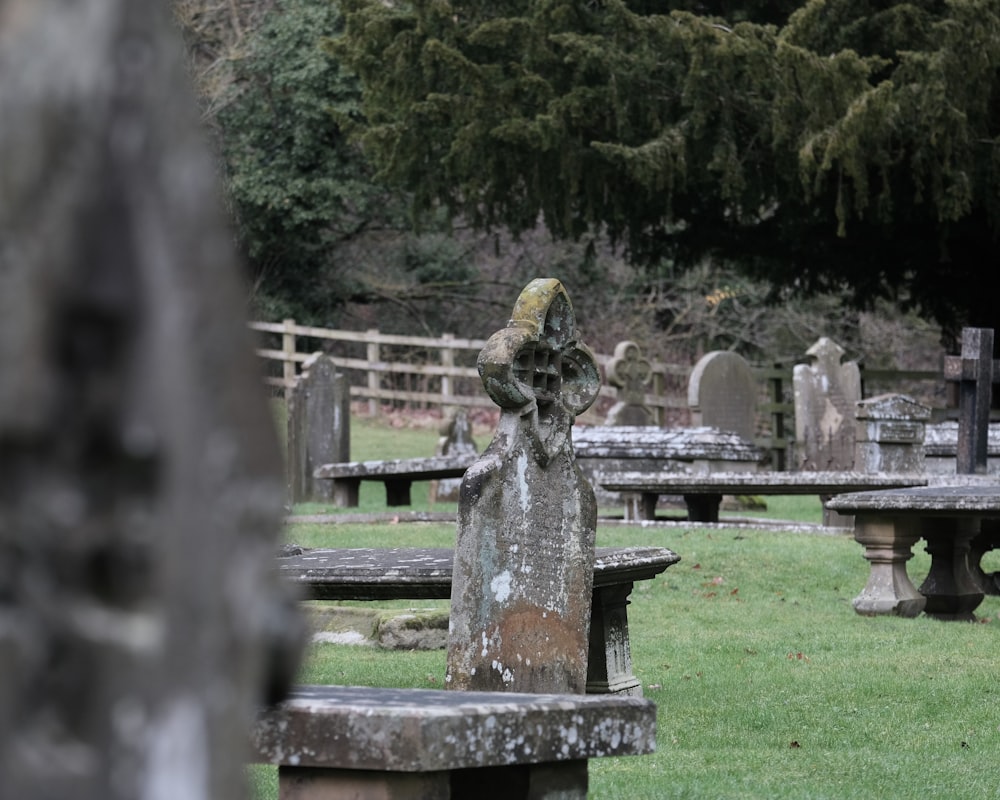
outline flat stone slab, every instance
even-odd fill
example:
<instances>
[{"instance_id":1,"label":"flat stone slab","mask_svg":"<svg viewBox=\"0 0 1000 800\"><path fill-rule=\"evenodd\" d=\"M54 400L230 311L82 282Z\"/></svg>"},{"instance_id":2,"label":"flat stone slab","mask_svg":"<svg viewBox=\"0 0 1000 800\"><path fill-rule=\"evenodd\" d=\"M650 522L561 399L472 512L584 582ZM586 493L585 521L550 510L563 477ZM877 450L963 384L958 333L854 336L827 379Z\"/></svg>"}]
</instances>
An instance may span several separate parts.
<instances>
[{"instance_id":1,"label":"flat stone slab","mask_svg":"<svg viewBox=\"0 0 1000 800\"><path fill-rule=\"evenodd\" d=\"M349 548L345 549L309 549L277 560L280 577L301 586L305 599L322 600L442 599L451 598L454 551L448 548ZM594 566L594 588L615 584L650 579L681 559L676 553L664 547L628 547L624 548L597 548Z\"/></svg>"},{"instance_id":2,"label":"flat stone slab","mask_svg":"<svg viewBox=\"0 0 1000 800\"><path fill-rule=\"evenodd\" d=\"M947 456L955 457L957 449L958 437L958 423L953 421L925 425L925 432L924 447L926 455L934 457ZM990 457L1000 457L1000 425L991 422L988 428L987 450Z\"/></svg>"},{"instance_id":3,"label":"flat stone slab","mask_svg":"<svg viewBox=\"0 0 1000 800\"><path fill-rule=\"evenodd\" d=\"M872 489L885 489L922 486L928 484L928 476L923 474L866 473L841 471L793 472L716 472L698 475L665 472L635 472L615 473L598 477L601 486L612 491L670 494L767 494L778 495L835 494Z\"/></svg>"},{"instance_id":4,"label":"flat stone slab","mask_svg":"<svg viewBox=\"0 0 1000 800\"><path fill-rule=\"evenodd\" d=\"M314 478L353 478L377 480L388 477L406 480L428 480L461 477L478 457L475 453L453 456L442 456L374 461L332 463L323 465L314 471Z\"/></svg>"},{"instance_id":5,"label":"flat stone slab","mask_svg":"<svg viewBox=\"0 0 1000 800\"><path fill-rule=\"evenodd\" d=\"M763 458L763 451L737 434L706 426L686 428L669 429L652 426L573 426L572 438L577 459L662 459L684 461L706 460L717 461L758 462Z\"/></svg>"},{"instance_id":6,"label":"flat stone slab","mask_svg":"<svg viewBox=\"0 0 1000 800\"><path fill-rule=\"evenodd\" d=\"M304 686L296 688L288 700L259 714L251 735L255 761L285 766L401 772L426 772L482 767L569 761L598 757L647 754L655 751L656 707L650 700L614 695L565 695L328 686Z\"/></svg>"},{"instance_id":7,"label":"flat stone slab","mask_svg":"<svg viewBox=\"0 0 1000 800\"><path fill-rule=\"evenodd\" d=\"M879 491L850 493L841 495L828 501L827 506L842 513L852 514L885 512L895 514L917 514L923 516L948 515L994 517L1000 515L1000 487L994 478L988 483L966 483L962 485L938 485Z\"/></svg>"}]
</instances>

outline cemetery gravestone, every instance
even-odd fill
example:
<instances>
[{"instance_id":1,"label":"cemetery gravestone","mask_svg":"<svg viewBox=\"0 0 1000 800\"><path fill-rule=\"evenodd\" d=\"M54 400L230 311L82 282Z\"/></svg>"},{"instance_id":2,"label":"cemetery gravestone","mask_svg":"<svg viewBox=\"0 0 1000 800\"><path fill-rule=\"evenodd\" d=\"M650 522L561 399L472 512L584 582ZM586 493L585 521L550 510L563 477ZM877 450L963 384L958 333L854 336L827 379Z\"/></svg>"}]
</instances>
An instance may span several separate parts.
<instances>
[{"instance_id":1,"label":"cemetery gravestone","mask_svg":"<svg viewBox=\"0 0 1000 800\"><path fill-rule=\"evenodd\" d=\"M283 601L273 563L284 493L278 446L242 311L246 300L215 185L216 166L201 138L178 39L164 3L152 0L12 1L0 5L0 319L0 798L13 800L174 798L224 800L242 799L248 730L256 706L274 697L294 673L294 605Z\"/></svg>"},{"instance_id":2,"label":"cemetery gravestone","mask_svg":"<svg viewBox=\"0 0 1000 800\"><path fill-rule=\"evenodd\" d=\"M572 303L559 280L536 278L519 295L508 327L493 334L481 352L478 365L486 391L502 410L492 443L463 477L452 588L446 683L450 689L567 693L584 693L586 681L597 508L593 490L576 466L570 433L575 418L596 400L600 382L597 364L588 349L577 341Z\"/></svg>"},{"instance_id":3,"label":"cemetery gravestone","mask_svg":"<svg viewBox=\"0 0 1000 800\"><path fill-rule=\"evenodd\" d=\"M335 496L337 489L331 481L314 478L314 471L323 464L350 461L350 388L345 375L338 373L335 363L327 356L317 353L304 363L302 373L289 393L287 403L287 465L289 481L289 496L292 502L343 500Z\"/></svg>"},{"instance_id":4,"label":"cemetery gravestone","mask_svg":"<svg viewBox=\"0 0 1000 800\"><path fill-rule=\"evenodd\" d=\"M653 415L646 403L646 394L652 379L652 367L649 361L641 356L641 350L634 341L622 341L616 345L613 357L607 367L608 383L618 389L617 401L608 412L605 423L610 426L643 426L655 424Z\"/></svg>"},{"instance_id":5,"label":"cemetery gravestone","mask_svg":"<svg viewBox=\"0 0 1000 800\"><path fill-rule=\"evenodd\" d=\"M466 410L458 409L442 427L435 455L441 456L476 455L477 451L471 427ZM461 479L450 478L432 481L429 488L429 502L458 502Z\"/></svg>"},{"instance_id":6,"label":"cemetery gravestone","mask_svg":"<svg viewBox=\"0 0 1000 800\"><path fill-rule=\"evenodd\" d=\"M811 471L851 470L854 466L856 404L861 400L860 372L856 362L841 363L845 350L828 338L823 336L806 352L813 363L796 365L793 372L796 438L796 469Z\"/></svg>"},{"instance_id":7,"label":"cemetery gravestone","mask_svg":"<svg viewBox=\"0 0 1000 800\"><path fill-rule=\"evenodd\" d=\"M688 400L693 426L705 426L737 434L752 443L755 437L757 390L757 385L749 364L738 354L726 351L714 351L703 356L696 364L689 379Z\"/></svg>"},{"instance_id":8,"label":"cemetery gravestone","mask_svg":"<svg viewBox=\"0 0 1000 800\"><path fill-rule=\"evenodd\" d=\"M924 444L926 425L931 416L931 409L904 395L886 394L860 401L857 405L856 420L855 470L869 473L884 472L921 474L925 469L925 457Z\"/></svg>"}]
</instances>

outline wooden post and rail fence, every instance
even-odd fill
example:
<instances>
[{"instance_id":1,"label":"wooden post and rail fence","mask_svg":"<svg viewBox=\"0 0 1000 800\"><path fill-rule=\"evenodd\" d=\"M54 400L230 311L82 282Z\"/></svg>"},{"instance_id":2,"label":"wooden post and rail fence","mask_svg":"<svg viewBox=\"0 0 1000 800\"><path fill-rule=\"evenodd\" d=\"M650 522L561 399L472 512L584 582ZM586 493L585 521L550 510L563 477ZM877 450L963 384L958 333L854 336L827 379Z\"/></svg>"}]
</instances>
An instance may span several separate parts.
<instances>
[{"instance_id":1,"label":"wooden post and rail fence","mask_svg":"<svg viewBox=\"0 0 1000 800\"><path fill-rule=\"evenodd\" d=\"M375 417L383 405L414 408L496 408L482 387L475 364L485 340L460 338L447 333L434 338L381 333L378 329L350 331L300 325L290 318L280 322L251 322L249 327L259 335L257 355L267 362L266 383L282 393L293 386L303 364L318 351L329 357L348 377L352 400L367 402L369 414ZM755 442L780 462L788 444L788 437L794 430L794 408L792 400L792 371L795 364L805 360L804 355L775 360L770 364L752 366L762 389L758 410L763 435ZM645 399L658 424L685 424L688 412L687 385L692 366L652 360L653 375L650 390ZM892 371L861 369L866 396L885 391L914 391L903 387L917 385L943 386L943 369L927 371ZM605 382L601 387L598 414L615 401L616 390ZM954 416L955 399L950 395L934 413L937 419ZM598 363L604 368L613 356L595 353Z\"/></svg>"}]
</instances>

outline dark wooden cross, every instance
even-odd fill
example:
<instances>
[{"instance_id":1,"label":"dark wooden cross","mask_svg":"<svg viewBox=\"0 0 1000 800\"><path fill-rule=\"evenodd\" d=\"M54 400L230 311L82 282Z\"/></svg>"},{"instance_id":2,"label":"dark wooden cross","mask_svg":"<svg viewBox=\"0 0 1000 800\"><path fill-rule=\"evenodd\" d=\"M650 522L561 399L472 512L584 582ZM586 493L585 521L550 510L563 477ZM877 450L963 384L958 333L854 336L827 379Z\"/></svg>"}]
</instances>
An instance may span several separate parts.
<instances>
[{"instance_id":1,"label":"dark wooden cross","mask_svg":"<svg viewBox=\"0 0 1000 800\"><path fill-rule=\"evenodd\" d=\"M960 356L946 356L944 363L944 377L946 381L958 382L959 391L959 423L956 459L956 474L987 473L988 431L993 383L1000 380L1000 361L992 359L994 334L992 329L964 328L962 332L962 348Z\"/></svg>"}]
</instances>

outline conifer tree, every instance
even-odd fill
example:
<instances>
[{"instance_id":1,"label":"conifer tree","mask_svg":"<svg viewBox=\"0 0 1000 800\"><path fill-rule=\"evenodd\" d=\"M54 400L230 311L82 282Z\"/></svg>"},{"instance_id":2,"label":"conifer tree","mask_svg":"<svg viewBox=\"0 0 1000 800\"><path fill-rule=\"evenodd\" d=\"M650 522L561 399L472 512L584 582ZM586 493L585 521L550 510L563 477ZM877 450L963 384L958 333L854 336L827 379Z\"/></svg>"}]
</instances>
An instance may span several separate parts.
<instances>
[{"instance_id":1,"label":"conifer tree","mask_svg":"<svg viewBox=\"0 0 1000 800\"><path fill-rule=\"evenodd\" d=\"M418 211L443 206L483 227L533 228L540 218L557 236L574 237L587 230L603 229L639 262L692 264L709 255L738 264L751 274L805 290L851 287L860 304L883 295L918 308L951 330L969 324L999 327L1000 313L988 292L1000 247L1000 0L915 0L905 3L851 0L762 3L619 0L504 2L342 0L347 23L336 52L363 80L367 121L362 144L386 177L411 191Z\"/></svg>"}]
</instances>

